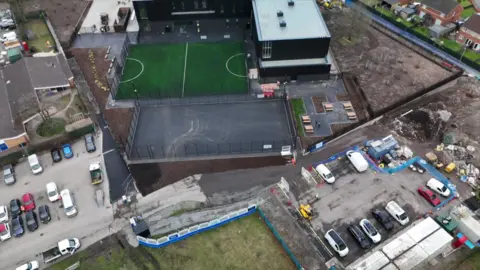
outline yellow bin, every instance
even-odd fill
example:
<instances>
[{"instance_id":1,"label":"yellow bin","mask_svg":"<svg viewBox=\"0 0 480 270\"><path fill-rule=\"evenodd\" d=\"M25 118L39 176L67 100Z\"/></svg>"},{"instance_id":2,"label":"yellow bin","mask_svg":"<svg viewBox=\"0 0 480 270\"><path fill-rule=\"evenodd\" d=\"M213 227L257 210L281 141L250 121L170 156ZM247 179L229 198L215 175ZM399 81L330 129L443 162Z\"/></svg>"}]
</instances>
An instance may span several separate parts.
<instances>
[{"instance_id":1,"label":"yellow bin","mask_svg":"<svg viewBox=\"0 0 480 270\"><path fill-rule=\"evenodd\" d=\"M453 171L456 167L455 163L452 163L448 164L445 168L445 172L449 173Z\"/></svg>"}]
</instances>

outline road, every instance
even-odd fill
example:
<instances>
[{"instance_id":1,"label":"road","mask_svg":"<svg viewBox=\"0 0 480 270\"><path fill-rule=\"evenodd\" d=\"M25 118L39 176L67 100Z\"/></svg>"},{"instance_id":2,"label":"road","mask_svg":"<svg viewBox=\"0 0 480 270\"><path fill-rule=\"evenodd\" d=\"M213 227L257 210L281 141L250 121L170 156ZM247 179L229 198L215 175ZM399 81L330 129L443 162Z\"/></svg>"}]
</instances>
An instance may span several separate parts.
<instances>
[{"instance_id":1,"label":"road","mask_svg":"<svg viewBox=\"0 0 480 270\"><path fill-rule=\"evenodd\" d=\"M465 64L458 59L443 51L431 45L426 43L420 39L413 35L407 32L402 30L394 25L367 10L361 6L349 0L349 6L361 12L368 17L373 20L382 25L391 31L409 40L415 44L432 53L439 56L453 64L464 69L468 73L475 76L475 77L480 78L480 72L476 70Z\"/></svg>"},{"instance_id":2,"label":"road","mask_svg":"<svg viewBox=\"0 0 480 270\"><path fill-rule=\"evenodd\" d=\"M22 194L29 192L33 194L37 207L46 204L50 207L52 219L48 224L40 224L38 229L34 232L26 231L24 235L18 238L13 237L1 244L0 260L2 264L2 269L12 269L24 262L35 260L42 262L40 253L54 246L59 240L72 237L79 238L83 247L93 243L108 235L110 225L113 221L112 207L109 202L108 192L104 192L104 198L103 205L97 205L95 198L96 189L108 191L108 180L97 186L91 186L88 166L91 161L103 161L100 151L93 153L86 153L83 140L72 145L75 156L71 159L63 159L60 163L53 164L49 152L39 157L44 169L43 173L39 175L33 175L26 161L15 166L17 181L13 186L3 186L0 190L0 204L8 206L11 199L16 198L21 199ZM71 218L67 218L59 203L50 203L46 195L45 184L52 181L56 183L59 189L69 189L73 196L77 206L78 216ZM97 145L101 150L101 137L97 141ZM106 179L106 173L102 176Z\"/></svg>"}]
</instances>

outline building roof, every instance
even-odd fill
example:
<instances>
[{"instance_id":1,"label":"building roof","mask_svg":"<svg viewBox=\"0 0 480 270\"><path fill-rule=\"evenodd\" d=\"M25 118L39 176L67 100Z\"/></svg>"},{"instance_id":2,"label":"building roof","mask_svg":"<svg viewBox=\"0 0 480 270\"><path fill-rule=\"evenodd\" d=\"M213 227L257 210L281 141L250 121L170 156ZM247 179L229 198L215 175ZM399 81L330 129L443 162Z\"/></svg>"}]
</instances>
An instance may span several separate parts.
<instances>
[{"instance_id":1,"label":"building roof","mask_svg":"<svg viewBox=\"0 0 480 270\"><path fill-rule=\"evenodd\" d=\"M474 32L480 34L480 15L476 14L473 14L465 23L463 26L469 30Z\"/></svg>"},{"instance_id":2,"label":"building roof","mask_svg":"<svg viewBox=\"0 0 480 270\"><path fill-rule=\"evenodd\" d=\"M382 1L391 5L394 5L399 3L399 0L384 0Z\"/></svg>"},{"instance_id":3,"label":"building roof","mask_svg":"<svg viewBox=\"0 0 480 270\"><path fill-rule=\"evenodd\" d=\"M54 56L40 57L31 57L25 58L25 64L26 64L33 88L36 89L48 88L59 87L64 87L69 85L68 81L60 61L59 60L58 55Z\"/></svg>"},{"instance_id":4,"label":"building roof","mask_svg":"<svg viewBox=\"0 0 480 270\"><path fill-rule=\"evenodd\" d=\"M11 122L10 130L8 131L4 128L2 120L2 137L5 138L7 133L11 132L10 137L18 135L24 132L23 121L31 117L37 113L39 109L38 104L38 100L31 83L25 63L25 59L21 59L13 64L6 66L3 70L2 75L6 88L6 94L9 107Z\"/></svg>"},{"instance_id":5,"label":"building roof","mask_svg":"<svg viewBox=\"0 0 480 270\"><path fill-rule=\"evenodd\" d=\"M0 79L0 139L4 139L16 136L20 134L16 128L15 124L10 107L6 85L4 81Z\"/></svg>"},{"instance_id":6,"label":"building roof","mask_svg":"<svg viewBox=\"0 0 480 270\"><path fill-rule=\"evenodd\" d=\"M294 6L288 6L288 0L252 0L252 4L254 13L257 32L259 41L288 40L317 38L326 37L330 37L330 34L325 23L315 0L294 0ZM285 21L287 27L280 27L280 20ZM277 17L277 11L283 12L283 17Z\"/></svg>"},{"instance_id":7,"label":"building roof","mask_svg":"<svg viewBox=\"0 0 480 270\"><path fill-rule=\"evenodd\" d=\"M459 3L454 0L424 0L422 3L428 7L434 9L443 13L446 14L450 13Z\"/></svg>"}]
</instances>

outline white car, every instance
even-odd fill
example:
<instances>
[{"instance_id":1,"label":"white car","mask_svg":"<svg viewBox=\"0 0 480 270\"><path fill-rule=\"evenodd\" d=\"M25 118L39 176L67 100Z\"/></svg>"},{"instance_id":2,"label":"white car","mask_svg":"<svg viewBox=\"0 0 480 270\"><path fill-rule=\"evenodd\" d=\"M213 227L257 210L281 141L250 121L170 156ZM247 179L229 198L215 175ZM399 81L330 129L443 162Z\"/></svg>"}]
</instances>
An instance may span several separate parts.
<instances>
[{"instance_id":1,"label":"white car","mask_svg":"<svg viewBox=\"0 0 480 270\"><path fill-rule=\"evenodd\" d=\"M11 226L7 223L3 223L1 224L0 225L0 240L3 241L7 240L11 238L10 227Z\"/></svg>"},{"instance_id":2,"label":"white car","mask_svg":"<svg viewBox=\"0 0 480 270\"><path fill-rule=\"evenodd\" d=\"M330 229L330 230L326 232L325 237L324 235L325 238L333 249L338 253L340 257L344 257L348 254L349 250L347 246L343 240L334 229Z\"/></svg>"},{"instance_id":3,"label":"white car","mask_svg":"<svg viewBox=\"0 0 480 270\"><path fill-rule=\"evenodd\" d=\"M431 178L427 183L427 187L432 190L441 195L445 197L447 197L450 195L450 191L443 183L438 180L434 178Z\"/></svg>"},{"instance_id":4,"label":"white car","mask_svg":"<svg viewBox=\"0 0 480 270\"><path fill-rule=\"evenodd\" d=\"M17 267L16 270L35 270L39 269L39 265L38 261L31 261L31 262L23 264L23 265Z\"/></svg>"},{"instance_id":5,"label":"white car","mask_svg":"<svg viewBox=\"0 0 480 270\"><path fill-rule=\"evenodd\" d=\"M346 154L347 157L353 165L358 172L363 172L367 170L369 166L368 162L367 161L363 156L362 154L356 151L350 150L351 151L347 151Z\"/></svg>"},{"instance_id":6,"label":"white car","mask_svg":"<svg viewBox=\"0 0 480 270\"><path fill-rule=\"evenodd\" d=\"M377 243L381 241L381 236L377 229L376 229L370 221L366 219L362 219L359 224L362 229L365 233L372 241L373 243Z\"/></svg>"},{"instance_id":7,"label":"white car","mask_svg":"<svg viewBox=\"0 0 480 270\"><path fill-rule=\"evenodd\" d=\"M323 164L319 164L315 169L317 172L327 183L332 184L335 182L335 178L329 169Z\"/></svg>"},{"instance_id":8,"label":"white car","mask_svg":"<svg viewBox=\"0 0 480 270\"><path fill-rule=\"evenodd\" d=\"M60 199L60 197L56 184L53 182L51 182L46 185L47 194L50 201L50 202L54 202Z\"/></svg>"},{"instance_id":9,"label":"white car","mask_svg":"<svg viewBox=\"0 0 480 270\"><path fill-rule=\"evenodd\" d=\"M5 223L9 221L9 217L8 210L6 206L0 206L0 223Z\"/></svg>"}]
</instances>

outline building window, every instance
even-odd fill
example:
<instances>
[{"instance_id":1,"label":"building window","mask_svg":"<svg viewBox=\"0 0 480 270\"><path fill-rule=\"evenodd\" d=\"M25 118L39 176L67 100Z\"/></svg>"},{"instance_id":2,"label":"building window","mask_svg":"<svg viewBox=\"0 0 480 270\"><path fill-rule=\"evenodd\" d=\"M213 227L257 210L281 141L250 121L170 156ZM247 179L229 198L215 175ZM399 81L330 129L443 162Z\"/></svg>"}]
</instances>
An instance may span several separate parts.
<instances>
[{"instance_id":1,"label":"building window","mask_svg":"<svg viewBox=\"0 0 480 270\"><path fill-rule=\"evenodd\" d=\"M272 55L272 42L270 41L264 41L262 47L262 58L265 59L270 59Z\"/></svg>"},{"instance_id":2,"label":"building window","mask_svg":"<svg viewBox=\"0 0 480 270\"><path fill-rule=\"evenodd\" d=\"M176 9L175 2L172 2L172 11L175 11Z\"/></svg>"},{"instance_id":3,"label":"building window","mask_svg":"<svg viewBox=\"0 0 480 270\"><path fill-rule=\"evenodd\" d=\"M199 4L198 0L194 0L194 9L197 10L199 9Z\"/></svg>"},{"instance_id":4,"label":"building window","mask_svg":"<svg viewBox=\"0 0 480 270\"><path fill-rule=\"evenodd\" d=\"M466 46L468 46L472 45L473 41L472 43L472 40L468 39L467 38L465 42Z\"/></svg>"},{"instance_id":5,"label":"building window","mask_svg":"<svg viewBox=\"0 0 480 270\"><path fill-rule=\"evenodd\" d=\"M202 7L203 9L207 9L207 1L206 0L202 0Z\"/></svg>"},{"instance_id":6,"label":"building window","mask_svg":"<svg viewBox=\"0 0 480 270\"><path fill-rule=\"evenodd\" d=\"M479 51L480 49L480 43L475 43L473 47L474 50Z\"/></svg>"},{"instance_id":7,"label":"building window","mask_svg":"<svg viewBox=\"0 0 480 270\"><path fill-rule=\"evenodd\" d=\"M224 6L222 3L220 6L220 13L224 13Z\"/></svg>"},{"instance_id":8,"label":"building window","mask_svg":"<svg viewBox=\"0 0 480 270\"><path fill-rule=\"evenodd\" d=\"M181 10L185 10L185 4L182 0L181 5Z\"/></svg>"}]
</instances>

